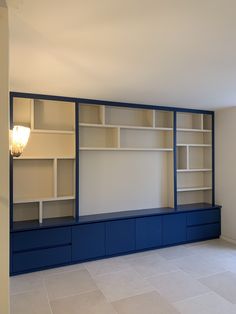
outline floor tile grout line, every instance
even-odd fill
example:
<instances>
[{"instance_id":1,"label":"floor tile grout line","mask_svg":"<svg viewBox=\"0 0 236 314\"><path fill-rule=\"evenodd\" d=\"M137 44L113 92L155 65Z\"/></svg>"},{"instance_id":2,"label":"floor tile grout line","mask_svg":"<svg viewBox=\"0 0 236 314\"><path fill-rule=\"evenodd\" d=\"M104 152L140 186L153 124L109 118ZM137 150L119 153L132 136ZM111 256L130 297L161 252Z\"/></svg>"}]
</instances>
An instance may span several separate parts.
<instances>
[{"instance_id":1,"label":"floor tile grout line","mask_svg":"<svg viewBox=\"0 0 236 314\"><path fill-rule=\"evenodd\" d=\"M49 298L49 296L45 281L43 279L44 287L45 291L48 303L51 313L52 314L53 314L53 312Z\"/></svg>"},{"instance_id":2,"label":"floor tile grout line","mask_svg":"<svg viewBox=\"0 0 236 314\"><path fill-rule=\"evenodd\" d=\"M181 269L177 269L175 270L174 270L163 272L157 274L151 275L153 276L141 277L145 280L148 280L152 278L160 276L169 274L179 272L180 270Z\"/></svg>"},{"instance_id":3,"label":"floor tile grout line","mask_svg":"<svg viewBox=\"0 0 236 314\"><path fill-rule=\"evenodd\" d=\"M190 297L185 298L185 299L173 302L172 303L172 304L176 304L190 300L192 300L200 297L205 295L209 295L214 293L214 291L211 291L204 293Z\"/></svg>"},{"instance_id":4,"label":"floor tile grout line","mask_svg":"<svg viewBox=\"0 0 236 314\"><path fill-rule=\"evenodd\" d=\"M203 284L201 281L202 279L206 279L220 274L224 274L229 272L233 274L234 273L228 270L226 270L215 274L213 274L209 275L198 279L199 282Z\"/></svg>"},{"instance_id":5,"label":"floor tile grout line","mask_svg":"<svg viewBox=\"0 0 236 314\"><path fill-rule=\"evenodd\" d=\"M195 278L196 279L199 281L202 279L209 278L209 277L221 274L228 272L228 270L224 270L224 271L215 272L210 275L203 276Z\"/></svg>"},{"instance_id":6,"label":"floor tile grout line","mask_svg":"<svg viewBox=\"0 0 236 314\"><path fill-rule=\"evenodd\" d=\"M101 293L105 299L108 304L110 304L116 313L119 314L114 307L112 303L114 302L109 301L103 292L99 287L98 289Z\"/></svg>"},{"instance_id":7,"label":"floor tile grout line","mask_svg":"<svg viewBox=\"0 0 236 314\"><path fill-rule=\"evenodd\" d=\"M45 275L41 274L40 275L41 278L44 279L48 277L57 275L62 274L74 272L82 271L86 270L85 265L84 268L80 269L76 269L70 270L60 271Z\"/></svg>"},{"instance_id":8,"label":"floor tile grout line","mask_svg":"<svg viewBox=\"0 0 236 314\"><path fill-rule=\"evenodd\" d=\"M91 289L81 292L77 293L64 296L60 297L54 298L51 300L49 299L50 302L52 302L68 298L78 296L89 293L96 291L100 290L99 289L98 287L93 289L89 290Z\"/></svg>"},{"instance_id":9,"label":"floor tile grout line","mask_svg":"<svg viewBox=\"0 0 236 314\"><path fill-rule=\"evenodd\" d=\"M85 268L93 279L94 279L100 276L111 274L119 272L124 271L131 268L130 265L126 265L128 266L123 269L118 270L114 270L102 273L102 274L95 275L93 274L92 273L87 267L86 265Z\"/></svg>"}]
</instances>

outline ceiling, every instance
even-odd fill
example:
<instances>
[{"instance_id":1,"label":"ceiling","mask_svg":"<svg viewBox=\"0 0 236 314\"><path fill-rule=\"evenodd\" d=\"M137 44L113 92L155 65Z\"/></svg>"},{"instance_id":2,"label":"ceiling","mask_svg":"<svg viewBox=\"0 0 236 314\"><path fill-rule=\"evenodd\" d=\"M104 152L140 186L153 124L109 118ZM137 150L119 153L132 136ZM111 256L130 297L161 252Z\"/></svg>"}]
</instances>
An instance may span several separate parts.
<instances>
[{"instance_id":1,"label":"ceiling","mask_svg":"<svg viewBox=\"0 0 236 314\"><path fill-rule=\"evenodd\" d=\"M10 19L10 90L19 91L111 100L197 108L212 109L236 105L236 0L230 0L39 0L8 0Z\"/></svg>"}]
</instances>

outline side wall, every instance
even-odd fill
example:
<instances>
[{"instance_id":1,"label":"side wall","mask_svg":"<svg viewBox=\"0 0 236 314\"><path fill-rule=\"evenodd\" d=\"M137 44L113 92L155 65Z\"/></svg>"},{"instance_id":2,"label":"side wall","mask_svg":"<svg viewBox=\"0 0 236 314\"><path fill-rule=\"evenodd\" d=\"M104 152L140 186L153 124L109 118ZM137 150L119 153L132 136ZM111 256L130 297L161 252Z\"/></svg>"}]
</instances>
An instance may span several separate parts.
<instances>
[{"instance_id":1,"label":"side wall","mask_svg":"<svg viewBox=\"0 0 236 314\"><path fill-rule=\"evenodd\" d=\"M8 54L8 15L7 8L2 5L4 1L0 1L0 74L0 157L0 229L0 313L5 314L9 313L9 142L8 144L9 136L9 127L8 120L9 122L8 109L9 108L8 101Z\"/></svg>"},{"instance_id":2,"label":"side wall","mask_svg":"<svg viewBox=\"0 0 236 314\"><path fill-rule=\"evenodd\" d=\"M222 205L222 237L232 241L236 241L236 230L235 226L236 218L236 165L235 167L236 159L236 107L233 107L216 111L216 150L215 154L216 158L216 202Z\"/></svg>"}]
</instances>

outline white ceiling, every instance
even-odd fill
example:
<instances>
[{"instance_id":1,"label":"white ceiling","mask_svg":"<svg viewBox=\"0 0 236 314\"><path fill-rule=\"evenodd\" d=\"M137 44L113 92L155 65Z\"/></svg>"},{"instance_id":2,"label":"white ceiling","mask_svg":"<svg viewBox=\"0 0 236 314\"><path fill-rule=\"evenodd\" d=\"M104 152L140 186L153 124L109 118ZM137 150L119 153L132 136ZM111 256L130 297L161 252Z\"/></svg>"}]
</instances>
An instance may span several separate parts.
<instances>
[{"instance_id":1,"label":"white ceiling","mask_svg":"<svg viewBox=\"0 0 236 314\"><path fill-rule=\"evenodd\" d=\"M10 90L111 100L210 109L236 105L236 0L230 0L39 0L8 0L10 15Z\"/></svg>"}]
</instances>

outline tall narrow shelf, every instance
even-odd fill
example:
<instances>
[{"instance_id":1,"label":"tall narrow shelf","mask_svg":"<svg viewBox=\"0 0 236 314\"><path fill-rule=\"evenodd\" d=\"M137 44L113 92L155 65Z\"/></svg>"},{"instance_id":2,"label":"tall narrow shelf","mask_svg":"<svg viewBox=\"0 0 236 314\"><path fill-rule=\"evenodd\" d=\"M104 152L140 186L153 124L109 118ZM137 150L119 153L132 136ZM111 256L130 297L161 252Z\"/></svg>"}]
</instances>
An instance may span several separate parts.
<instances>
[{"instance_id":1,"label":"tall narrow shelf","mask_svg":"<svg viewBox=\"0 0 236 314\"><path fill-rule=\"evenodd\" d=\"M177 113L177 189L178 197L177 201L179 205L193 203L211 203L212 193L212 128L212 116L207 114L187 113Z\"/></svg>"},{"instance_id":2,"label":"tall narrow shelf","mask_svg":"<svg viewBox=\"0 0 236 314\"><path fill-rule=\"evenodd\" d=\"M38 223L43 224L45 219L55 217L59 218L68 217L75 217L75 153L75 103L69 102L35 99L15 98L13 105L13 124L28 125L31 129L31 135L28 144L20 158L14 158L13 163L13 222L24 221L38 221Z\"/></svg>"}]
</instances>

